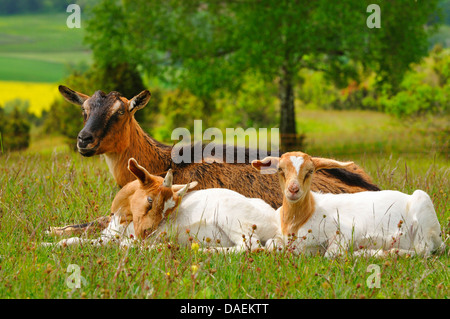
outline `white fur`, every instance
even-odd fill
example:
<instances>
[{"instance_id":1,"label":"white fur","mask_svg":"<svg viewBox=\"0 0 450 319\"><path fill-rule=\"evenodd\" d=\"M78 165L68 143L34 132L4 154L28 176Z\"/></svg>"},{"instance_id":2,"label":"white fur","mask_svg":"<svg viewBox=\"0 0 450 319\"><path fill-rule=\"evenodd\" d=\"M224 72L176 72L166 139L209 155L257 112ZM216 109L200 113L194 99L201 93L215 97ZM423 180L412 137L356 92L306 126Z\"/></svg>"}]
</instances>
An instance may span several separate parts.
<instances>
[{"instance_id":1,"label":"white fur","mask_svg":"<svg viewBox=\"0 0 450 319\"><path fill-rule=\"evenodd\" d=\"M111 114L112 114L118 111L122 105L122 102L120 101L116 101L113 105L111 109Z\"/></svg>"},{"instance_id":2,"label":"white fur","mask_svg":"<svg viewBox=\"0 0 450 319\"><path fill-rule=\"evenodd\" d=\"M172 198L168 199L168 200L164 202L163 215L164 219L166 216L166 212L167 210L172 208L176 206L174 205L176 204L174 200L172 199L174 198Z\"/></svg>"},{"instance_id":3,"label":"white fur","mask_svg":"<svg viewBox=\"0 0 450 319\"><path fill-rule=\"evenodd\" d=\"M117 163L117 154L111 153L107 153L103 154L108 167L110 172L113 176L115 176L114 172L115 168L114 164Z\"/></svg>"},{"instance_id":4,"label":"white fur","mask_svg":"<svg viewBox=\"0 0 450 319\"><path fill-rule=\"evenodd\" d=\"M179 244L190 245L189 236L194 238L205 245L220 250L240 251L250 248L266 247L270 249L274 248L273 244L280 244L282 240L279 225L279 219L274 209L262 200L248 198L236 192L226 189L207 189L190 192L186 194L178 207L167 221L162 223L156 231L155 235L162 232L176 232ZM253 225L257 226L256 230L252 230ZM242 235L246 237L245 242Z\"/></svg>"},{"instance_id":5,"label":"white fur","mask_svg":"<svg viewBox=\"0 0 450 319\"><path fill-rule=\"evenodd\" d=\"M154 233L156 236L162 232L174 234L180 244L191 245L190 237L192 237L207 247L223 251L241 251L249 248L254 249L260 247L265 247L271 250L283 244L281 235L278 215L274 209L261 199L252 199L227 189L208 189L204 190L193 191L185 195L177 209L171 214L170 218L163 221ZM99 239L91 240L74 237L63 240L55 244L45 243L43 245L73 245L86 243L97 246L105 244L113 240L129 247L135 243L135 235L133 222L127 225L120 223L120 212L116 212L112 218L107 228L103 230ZM167 200L162 213L176 204L173 200ZM251 229L254 225L258 226L255 230Z\"/></svg>"},{"instance_id":6,"label":"white fur","mask_svg":"<svg viewBox=\"0 0 450 319\"><path fill-rule=\"evenodd\" d=\"M290 156L290 159L297 173L298 174L299 174L301 165L303 164L304 160L305 159L301 156Z\"/></svg>"},{"instance_id":7,"label":"white fur","mask_svg":"<svg viewBox=\"0 0 450 319\"><path fill-rule=\"evenodd\" d=\"M354 251L363 249L356 254L380 255L398 250L402 254L416 254L425 256L442 247L441 232L440 226L430 198L424 191L417 190L411 195L395 191L386 190L375 192L363 192L352 194L322 194L312 192L315 203L315 210L313 216L298 230L296 246L298 252L314 254L318 252L324 253L328 257L339 255L353 248Z\"/></svg>"},{"instance_id":8,"label":"white fur","mask_svg":"<svg viewBox=\"0 0 450 319\"><path fill-rule=\"evenodd\" d=\"M97 246L105 245L111 241L117 241L122 246L127 246L129 247L133 245L136 238L133 222L126 224L120 222L121 220L120 213L115 213L112 218L110 222L107 227L101 233L100 238L91 240L78 237L73 237L66 239L64 239L56 243L42 243L43 246L67 246L83 244L88 244L92 245Z\"/></svg>"}]
</instances>

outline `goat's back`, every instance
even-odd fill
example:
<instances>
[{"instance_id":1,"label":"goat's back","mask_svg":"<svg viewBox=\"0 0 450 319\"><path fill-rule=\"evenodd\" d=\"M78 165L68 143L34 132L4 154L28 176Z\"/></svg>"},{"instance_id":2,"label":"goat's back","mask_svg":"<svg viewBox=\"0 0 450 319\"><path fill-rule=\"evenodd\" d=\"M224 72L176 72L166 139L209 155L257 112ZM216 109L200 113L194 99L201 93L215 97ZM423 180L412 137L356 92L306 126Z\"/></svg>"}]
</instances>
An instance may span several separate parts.
<instances>
[{"instance_id":1,"label":"goat's back","mask_svg":"<svg viewBox=\"0 0 450 319\"><path fill-rule=\"evenodd\" d=\"M219 188L226 188L237 192L249 198L261 198L275 209L279 208L282 204L283 197L278 176L278 174L262 174L256 170L249 164L245 163L241 164L237 163L232 164L224 163L207 163L197 163L185 164L181 167L174 165L173 169L174 183L181 184L187 183L193 181L197 181L198 185L196 189ZM375 185L371 184L370 179L357 165L349 166L348 170L342 169L338 169L322 170L313 175L311 187L312 191L319 191L325 193L355 193L370 190L374 191L379 190Z\"/></svg>"}]
</instances>

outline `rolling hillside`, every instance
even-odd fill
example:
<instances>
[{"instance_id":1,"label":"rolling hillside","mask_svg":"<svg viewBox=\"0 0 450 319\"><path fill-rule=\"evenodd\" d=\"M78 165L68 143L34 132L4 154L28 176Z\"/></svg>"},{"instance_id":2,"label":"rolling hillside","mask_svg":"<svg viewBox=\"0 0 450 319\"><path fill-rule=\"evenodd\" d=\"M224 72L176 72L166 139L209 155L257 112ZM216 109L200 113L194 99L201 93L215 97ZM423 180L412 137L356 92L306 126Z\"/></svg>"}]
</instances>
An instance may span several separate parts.
<instances>
[{"instance_id":1,"label":"rolling hillside","mask_svg":"<svg viewBox=\"0 0 450 319\"><path fill-rule=\"evenodd\" d=\"M31 112L39 116L43 110L48 108L58 94L57 85L69 72L70 68L89 63L91 59L91 53L83 44L83 29L69 29L66 25L67 13L59 14L44 14L0 16L0 105L3 106L17 99L28 101Z\"/></svg>"},{"instance_id":2,"label":"rolling hillside","mask_svg":"<svg viewBox=\"0 0 450 319\"><path fill-rule=\"evenodd\" d=\"M82 44L84 29L69 29L66 25L67 13L57 14L17 15L0 17L0 80L7 81L52 82L56 82L62 79L67 73L70 65L74 66L83 63L88 63L91 59L90 51Z\"/></svg>"}]
</instances>

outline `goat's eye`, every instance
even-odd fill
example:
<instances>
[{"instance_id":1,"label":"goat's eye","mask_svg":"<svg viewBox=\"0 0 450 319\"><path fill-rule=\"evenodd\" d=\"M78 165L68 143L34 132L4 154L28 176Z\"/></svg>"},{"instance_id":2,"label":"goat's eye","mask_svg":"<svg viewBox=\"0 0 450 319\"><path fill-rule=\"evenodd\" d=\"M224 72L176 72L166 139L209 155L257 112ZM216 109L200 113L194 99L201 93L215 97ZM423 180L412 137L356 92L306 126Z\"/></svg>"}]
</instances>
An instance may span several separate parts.
<instances>
[{"instance_id":1,"label":"goat's eye","mask_svg":"<svg viewBox=\"0 0 450 319\"><path fill-rule=\"evenodd\" d=\"M314 171L313 170L309 170L305 175L305 178L303 179L307 180L305 179L309 177L313 174Z\"/></svg>"},{"instance_id":2,"label":"goat's eye","mask_svg":"<svg viewBox=\"0 0 450 319\"><path fill-rule=\"evenodd\" d=\"M120 109L117 113L120 115L124 115L125 113L125 111L121 109L121 111Z\"/></svg>"},{"instance_id":3,"label":"goat's eye","mask_svg":"<svg viewBox=\"0 0 450 319\"><path fill-rule=\"evenodd\" d=\"M149 196L148 198L147 196L147 200L150 205L150 209L152 207L153 199Z\"/></svg>"}]
</instances>

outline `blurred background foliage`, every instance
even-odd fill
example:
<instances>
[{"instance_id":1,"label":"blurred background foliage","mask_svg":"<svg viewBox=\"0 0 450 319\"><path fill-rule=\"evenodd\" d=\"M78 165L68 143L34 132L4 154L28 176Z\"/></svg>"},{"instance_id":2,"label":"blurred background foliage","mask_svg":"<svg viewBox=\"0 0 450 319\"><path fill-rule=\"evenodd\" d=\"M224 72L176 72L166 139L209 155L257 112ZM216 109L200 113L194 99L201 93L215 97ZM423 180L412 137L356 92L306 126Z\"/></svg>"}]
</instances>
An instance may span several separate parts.
<instances>
[{"instance_id":1,"label":"blurred background foliage","mask_svg":"<svg viewBox=\"0 0 450 319\"><path fill-rule=\"evenodd\" d=\"M435 134L437 140L448 146L448 121L429 121L430 116L449 119L450 72L450 0L404 1L307 1L269 0L260 1L104 0L69 1L63 0L3 0L0 5L0 18L11 24L34 15L49 18L58 17L60 26L50 33L60 36L46 48L32 48L25 34L16 34L11 30L0 42L0 66L13 64L12 55L38 61L67 61L64 74L56 81L88 95L99 89L106 92L117 90L129 99L147 87L153 94L148 106L136 113L137 119L148 133L169 144L172 130L177 127L193 128L193 119L203 119L203 127L217 127L223 130L227 127L280 127L281 133L291 138L282 140L285 149L301 149L306 146L304 127L299 125L304 110L367 110L393 115L406 123L421 122L424 130ZM18 149L26 147L27 143L13 140L25 130L24 139L30 139L30 132L61 135L73 146L82 124L79 108L57 97L39 117L30 113L25 101L3 103L1 131L3 149ZM65 28L66 6L74 2L82 7L82 29L77 31ZM381 6L381 29L370 29L366 26L367 6L375 2ZM17 44L28 44L28 48L18 54ZM0 73L0 80L7 81L9 76ZM81 60L87 54L89 59Z\"/></svg>"}]
</instances>

